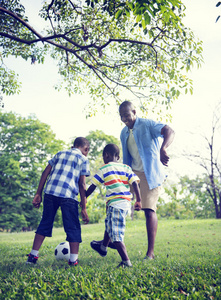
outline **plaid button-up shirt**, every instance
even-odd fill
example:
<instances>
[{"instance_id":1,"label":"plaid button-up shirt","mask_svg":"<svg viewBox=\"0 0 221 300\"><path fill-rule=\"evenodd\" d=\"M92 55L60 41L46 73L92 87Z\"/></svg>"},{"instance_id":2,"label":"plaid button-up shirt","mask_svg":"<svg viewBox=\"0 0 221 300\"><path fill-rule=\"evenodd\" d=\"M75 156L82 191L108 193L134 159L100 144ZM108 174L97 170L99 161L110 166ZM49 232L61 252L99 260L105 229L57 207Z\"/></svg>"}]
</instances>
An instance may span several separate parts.
<instances>
[{"instance_id":1,"label":"plaid button-up shirt","mask_svg":"<svg viewBox=\"0 0 221 300\"><path fill-rule=\"evenodd\" d=\"M47 194L53 195L59 197L66 198L70 198L76 200L78 200L79 187L78 183L81 175L90 176L89 166L89 162L87 158L83 155L79 149L73 147L73 149L65 151L58 152L48 163L52 166L52 169L47 182L44 192Z\"/></svg>"}]
</instances>

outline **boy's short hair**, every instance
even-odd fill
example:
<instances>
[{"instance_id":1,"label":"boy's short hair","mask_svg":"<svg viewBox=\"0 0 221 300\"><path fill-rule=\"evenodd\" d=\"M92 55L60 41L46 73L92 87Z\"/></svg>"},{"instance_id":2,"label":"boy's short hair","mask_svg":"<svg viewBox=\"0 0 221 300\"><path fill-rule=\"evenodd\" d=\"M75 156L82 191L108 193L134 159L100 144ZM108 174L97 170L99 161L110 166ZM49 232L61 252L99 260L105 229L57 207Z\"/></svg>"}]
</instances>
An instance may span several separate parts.
<instances>
[{"instance_id":1,"label":"boy's short hair","mask_svg":"<svg viewBox=\"0 0 221 300\"><path fill-rule=\"evenodd\" d=\"M119 156L120 151L118 146L115 144L107 144L103 150L103 157L105 153L111 154L113 156Z\"/></svg>"},{"instance_id":2,"label":"boy's short hair","mask_svg":"<svg viewBox=\"0 0 221 300\"><path fill-rule=\"evenodd\" d=\"M89 142L86 138L82 137L77 137L74 141L74 142L73 146L77 148L82 147L86 146L85 145L89 146L90 143Z\"/></svg>"}]
</instances>

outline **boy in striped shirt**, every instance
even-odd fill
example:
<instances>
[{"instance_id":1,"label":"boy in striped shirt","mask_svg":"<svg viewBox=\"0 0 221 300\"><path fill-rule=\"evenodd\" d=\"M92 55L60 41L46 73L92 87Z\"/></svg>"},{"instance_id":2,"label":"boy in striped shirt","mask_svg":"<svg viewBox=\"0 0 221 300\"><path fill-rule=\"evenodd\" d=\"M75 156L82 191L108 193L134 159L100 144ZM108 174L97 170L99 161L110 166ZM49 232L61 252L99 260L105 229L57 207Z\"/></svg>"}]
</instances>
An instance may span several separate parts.
<instances>
[{"instance_id":1,"label":"boy in striped shirt","mask_svg":"<svg viewBox=\"0 0 221 300\"><path fill-rule=\"evenodd\" d=\"M134 206L135 210L141 210L141 199L139 187L138 185L139 179L134 173L130 167L122 163L118 163L119 157L119 149L117 145L113 144L107 144L103 151L103 159L105 164L101 167L91 180L92 183L86 193L87 198L92 193L99 184L104 184L106 188L107 212L105 223L105 230L103 242L99 243L95 241L91 241L91 247L102 256L107 256L107 248L110 241L113 242L122 260L119 266L125 267L126 266L131 267L132 265L128 256L124 242L124 237L126 221L126 217L130 208L130 203L132 196L130 189L130 185L133 186L136 197L136 202Z\"/></svg>"}]
</instances>

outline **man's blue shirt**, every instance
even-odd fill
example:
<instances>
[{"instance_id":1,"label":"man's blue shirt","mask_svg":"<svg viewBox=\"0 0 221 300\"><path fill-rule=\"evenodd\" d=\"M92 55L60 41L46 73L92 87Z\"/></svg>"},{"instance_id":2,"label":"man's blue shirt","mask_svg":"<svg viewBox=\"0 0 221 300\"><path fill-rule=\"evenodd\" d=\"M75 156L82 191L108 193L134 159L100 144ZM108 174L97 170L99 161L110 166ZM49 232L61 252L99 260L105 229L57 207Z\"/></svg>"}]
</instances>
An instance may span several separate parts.
<instances>
[{"instance_id":1,"label":"man's blue shirt","mask_svg":"<svg viewBox=\"0 0 221 300\"><path fill-rule=\"evenodd\" d=\"M60 151L48 162L52 167L44 192L58 197L67 198L78 200L77 196L79 192L79 179L81 175L90 176L89 165L89 161L82 153L78 148L74 148L66 151Z\"/></svg>"},{"instance_id":2,"label":"man's blue shirt","mask_svg":"<svg viewBox=\"0 0 221 300\"><path fill-rule=\"evenodd\" d=\"M150 189L160 186L165 179L165 175L162 164L160 160L160 147L158 138L163 137L161 134L161 130L165 125L165 124L148 119L139 118L137 117L134 124L133 131L134 138L138 148L139 154L141 158L143 165L145 175ZM122 145L123 153L123 163L132 166L132 157L129 152L127 146L127 140L129 136L129 128L126 126L122 129L120 137Z\"/></svg>"}]
</instances>

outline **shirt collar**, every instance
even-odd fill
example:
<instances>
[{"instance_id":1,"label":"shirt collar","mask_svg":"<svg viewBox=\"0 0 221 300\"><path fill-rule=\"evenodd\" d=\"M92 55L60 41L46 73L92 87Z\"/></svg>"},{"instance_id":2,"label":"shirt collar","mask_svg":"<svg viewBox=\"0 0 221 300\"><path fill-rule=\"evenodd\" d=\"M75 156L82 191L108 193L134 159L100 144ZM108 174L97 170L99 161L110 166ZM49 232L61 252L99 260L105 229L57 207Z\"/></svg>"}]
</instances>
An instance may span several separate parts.
<instances>
[{"instance_id":1,"label":"shirt collar","mask_svg":"<svg viewBox=\"0 0 221 300\"><path fill-rule=\"evenodd\" d=\"M82 153L79 149L74 147L75 148L71 148L71 151L76 151L80 154L82 154Z\"/></svg>"}]
</instances>

